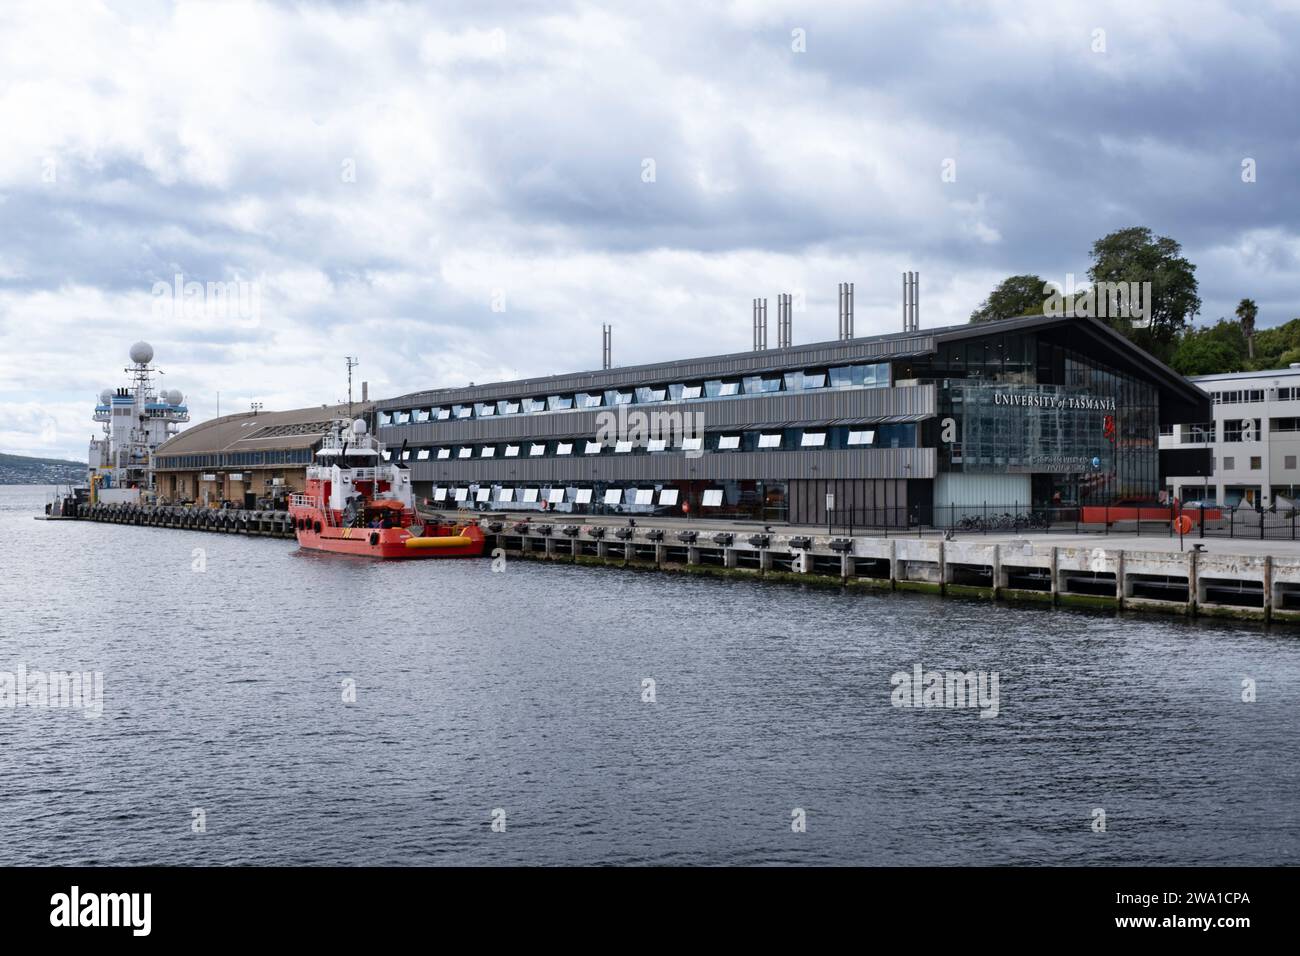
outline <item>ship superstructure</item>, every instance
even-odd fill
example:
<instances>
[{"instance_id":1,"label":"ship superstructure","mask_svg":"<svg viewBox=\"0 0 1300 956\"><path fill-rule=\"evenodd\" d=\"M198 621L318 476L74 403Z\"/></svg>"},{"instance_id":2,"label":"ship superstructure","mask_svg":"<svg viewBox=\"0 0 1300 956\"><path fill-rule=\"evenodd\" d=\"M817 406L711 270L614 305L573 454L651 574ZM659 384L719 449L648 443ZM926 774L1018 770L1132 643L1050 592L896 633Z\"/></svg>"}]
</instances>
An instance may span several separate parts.
<instances>
[{"instance_id":1,"label":"ship superstructure","mask_svg":"<svg viewBox=\"0 0 1300 956\"><path fill-rule=\"evenodd\" d=\"M91 439L88 454L91 494L98 500L134 500L153 491L152 456L157 446L177 434L190 417L180 390L156 390L153 375L162 373L151 365L155 350L146 342L137 342L129 351L131 365L124 370L131 376L131 385L102 391L92 418L102 425L102 437Z\"/></svg>"}]
</instances>

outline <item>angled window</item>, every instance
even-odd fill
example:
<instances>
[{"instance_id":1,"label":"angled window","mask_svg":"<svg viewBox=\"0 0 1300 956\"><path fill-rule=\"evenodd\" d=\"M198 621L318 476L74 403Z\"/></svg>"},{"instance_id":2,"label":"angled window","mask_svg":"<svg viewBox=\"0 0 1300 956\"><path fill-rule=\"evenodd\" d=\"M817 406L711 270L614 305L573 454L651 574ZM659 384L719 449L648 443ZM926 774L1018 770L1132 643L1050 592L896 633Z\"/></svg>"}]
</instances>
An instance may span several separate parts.
<instances>
[{"instance_id":1,"label":"angled window","mask_svg":"<svg viewBox=\"0 0 1300 956\"><path fill-rule=\"evenodd\" d=\"M455 493L454 497L457 502L462 502L466 500L468 496L468 487L460 487L455 489Z\"/></svg>"},{"instance_id":2,"label":"angled window","mask_svg":"<svg viewBox=\"0 0 1300 956\"><path fill-rule=\"evenodd\" d=\"M584 450L584 454L591 455L600 453L602 446L601 442L590 440L585 443Z\"/></svg>"},{"instance_id":3,"label":"angled window","mask_svg":"<svg viewBox=\"0 0 1300 956\"><path fill-rule=\"evenodd\" d=\"M722 490L714 489L704 491L702 501L702 505L706 507L717 507L722 505L722 500L723 494Z\"/></svg>"},{"instance_id":4,"label":"angled window","mask_svg":"<svg viewBox=\"0 0 1300 956\"><path fill-rule=\"evenodd\" d=\"M740 444L740 435L723 435L719 437L718 446L719 450L735 450L739 448Z\"/></svg>"},{"instance_id":5,"label":"angled window","mask_svg":"<svg viewBox=\"0 0 1300 956\"><path fill-rule=\"evenodd\" d=\"M518 456L520 449L520 445L507 445L505 448L504 457L512 458Z\"/></svg>"},{"instance_id":6,"label":"angled window","mask_svg":"<svg viewBox=\"0 0 1300 956\"><path fill-rule=\"evenodd\" d=\"M662 506L669 506L676 505L678 498L678 489L666 489L660 490L659 504Z\"/></svg>"},{"instance_id":7,"label":"angled window","mask_svg":"<svg viewBox=\"0 0 1300 956\"><path fill-rule=\"evenodd\" d=\"M781 446L782 434L778 432L776 433L761 433L759 437L758 448L778 448Z\"/></svg>"},{"instance_id":8,"label":"angled window","mask_svg":"<svg viewBox=\"0 0 1300 956\"><path fill-rule=\"evenodd\" d=\"M612 488L606 490L604 497L604 503L607 505L617 505L621 502L622 494L622 489Z\"/></svg>"},{"instance_id":9,"label":"angled window","mask_svg":"<svg viewBox=\"0 0 1300 956\"><path fill-rule=\"evenodd\" d=\"M565 489L561 488L554 488L549 490L548 497L548 502L551 504L558 504L563 503L565 496Z\"/></svg>"},{"instance_id":10,"label":"angled window","mask_svg":"<svg viewBox=\"0 0 1300 956\"><path fill-rule=\"evenodd\" d=\"M703 436L697 436L695 437L684 437L681 448L685 451L699 451L703 449Z\"/></svg>"},{"instance_id":11,"label":"angled window","mask_svg":"<svg viewBox=\"0 0 1300 956\"><path fill-rule=\"evenodd\" d=\"M874 439L874 432L870 430L850 430L847 443L850 446L864 446L871 445Z\"/></svg>"},{"instance_id":12,"label":"angled window","mask_svg":"<svg viewBox=\"0 0 1300 956\"><path fill-rule=\"evenodd\" d=\"M801 447L824 447L827 435L826 432L803 432L801 439Z\"/></svg>"},{"instance_id":13,"label":"angled window","mask_svg":"<svg viewBox=\"0 0 1300 956\"><path fill-rule=\"evenodd\" d=\"M440 502L445 501L447 497L448 488L439 487L434 490L434 500Z\"/></svg>"},{"instance_id":14,"label":"angled window","mask_svg":"<svg viewBox=\"0 0 1300 956\"><path fill-rule=\"evenodd\" d=\"M496 447L491 445L485 445L481 451L481 458L490 458L495 457Z\"/></svg>"},{"instance_id":15,"label":"angled window","mask_svg":"<svg viewBox=\"0 0 1300 956\"><path fill-rule=\"evenodd\" d=\"M573 442L561 442L557 443L556 454L558 456L562 456L571 455L573 448Z\"/></svg>"},{"instance_id":16,"label":"angled window","mask_svg":"<svg viewBox=\"0 0 1300 956\"><path fill-rule=\"evenodd\" d=\"M621 440L616 442L614 451L618 454L630 453L634 444L629 440Z\"/></svg>"},{"instance_id":17,"label":"angled window","mask_svg":"<svg viewBox=\"0 0 1300 956\"><path fill-rule=\"evenodd\" d=\"M538 494L539 490L536 488L524 488L523 501L526 503L535 503L538 498Z\"/></svg>"},{"instance_id":18,"label":"angled window","mask_svg":"<svg viewBox=\"0 0 1300 956\"><path fill-rule=\"evenodd\" d=\"M490 501L491 487L481 487L477 490L476 497L476 502L486 502Z\"/></svg>"},{"instance_id":19,"label":"angled window","mask_svg":"<svg viewBox=\"0 0 1300 956\"><path fill-rule=\"evenodd\" d=\"M450 459L451 449L445 447L437 449L436 458L440 460Z\"/></svg>"},{"instance_id":20,"label":"angled window","mask_svg":"<svg viewBox=\"0 0 1300 956\"><path fill-rule=\"evenodd\" d=\"M514 500L514 488L504 488L504 487L499 490L498 501L503 502L510 502Z\"/></svg>"},{"instance_id":21,"label":"angled window","mask_svg":"<svg viewBox=\"0 0 1300 956\"><path fill-rule=\"evenodd\" d=\"M546 446L544 443L534 443L530 445L530 457L537 457L545 454Z\"/></svg>"},{"instance_id":22,"label":"angled window","mask_svg":"<svg viewBox=\"0 0 1300 956\"><path fill-rule=\"evenodd\" d=\"M580 504L588 504L591 502L592 494L592 489L588 488L581 488L576 490L575 497L575 503Z\"/></svg>"}]
</instances>

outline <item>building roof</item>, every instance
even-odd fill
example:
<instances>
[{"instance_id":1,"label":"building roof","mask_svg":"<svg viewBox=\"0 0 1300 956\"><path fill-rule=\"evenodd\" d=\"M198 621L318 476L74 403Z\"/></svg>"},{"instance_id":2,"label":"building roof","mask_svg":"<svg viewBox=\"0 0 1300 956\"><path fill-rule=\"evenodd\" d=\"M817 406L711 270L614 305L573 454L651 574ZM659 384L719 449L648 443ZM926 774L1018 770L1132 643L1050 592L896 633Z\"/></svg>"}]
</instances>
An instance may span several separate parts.
<instances>
[{"instance_id":1,"label":"building roof","mask_svg":"<svg viewBox=\"0 0 1300 956\"><path fill-rule=\"evenodd\" d=\"M1203 375L1190 377L1190 381L1197 383L1221 383L1242 380L1269 379L1277 379L1288 377L1300 376L1300 368L1290 367L1289 368Z\"/></svg>"},{"instance_id":2,"label":"building roof","mask_svg":"<svg viewBox=\"0 0 1300 956\"><path fill-rule=\"evenodd\" d=\"M1206 399L1203 391L1100 319L1039 315L977 323L970 323L802 345L540 377L462 387L430 389L379 401L378 407L386 409L581 391L596 391L674 379L694 379L753 374L800 367L910 358L933 354L942 343L1012 332L1049 332L1074 341L1084 341L1102 351L1113 366L1154 382L1164 397L1179 405L1198 404Z\"/></svg>"},{"instance_id":3,"label":"building roof","mask_svg":"<svg viewBox=\"0 0 1300 956\"><path fill-rule=\"evenodd\" d=\"M204 454L229 452L300 449L314 447L336 419L348 417L349 405L320 406L277 412L242 412L209 420L190 427L157 447L153 456ZM353 417L364 415L373 408L373 403L354 402L351 406Z\"/></svg>"}]
</instances>

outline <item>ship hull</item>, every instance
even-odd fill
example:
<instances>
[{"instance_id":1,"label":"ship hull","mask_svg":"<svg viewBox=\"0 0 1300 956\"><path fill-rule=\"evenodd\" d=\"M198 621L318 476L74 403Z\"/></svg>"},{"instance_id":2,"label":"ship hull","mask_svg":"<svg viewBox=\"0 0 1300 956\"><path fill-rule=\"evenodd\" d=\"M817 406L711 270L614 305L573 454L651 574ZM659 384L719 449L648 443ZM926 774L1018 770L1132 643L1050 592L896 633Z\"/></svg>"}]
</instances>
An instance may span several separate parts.
<instances>
[{"instance_id":1,"label":"ship hull","mask_svg":"<svg viewBox=\"0 0 1300 956\"><path fill-rule=\"evenodd\" d=\"M416 537L407 528L345 528L320 524L318 514L304 513L294 515L296 528L295 533L299 546L305 549L358 557L397 560L410 560L482 556L485 544L484 534L475 524L462 528L445 527Z\"/></svg>"}]
</instances>

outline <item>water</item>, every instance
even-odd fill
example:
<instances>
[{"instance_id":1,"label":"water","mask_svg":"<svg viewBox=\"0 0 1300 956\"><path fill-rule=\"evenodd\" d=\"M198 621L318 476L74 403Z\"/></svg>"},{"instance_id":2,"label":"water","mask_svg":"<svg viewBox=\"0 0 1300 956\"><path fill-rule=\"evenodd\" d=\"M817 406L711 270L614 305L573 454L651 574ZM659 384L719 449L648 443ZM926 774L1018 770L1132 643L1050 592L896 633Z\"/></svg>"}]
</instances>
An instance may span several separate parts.
<instances>
[{"instance_id":1,"label":"water","mask_svg":"<svg viewBox=\"0 0 1300 956\"><path fill-rule=\"evenodd\" d=\"M775 864L1293 864L1300 861L1300 638L1264 628L1008 607L919 596L836 592L516 561L494 574L488 561L382 563L300 553L292 542L77 522L34 522L44 489L0 487L0 530L8 543L0 570L0 669L99 670L105 677L102 717L64 709L0 709L0 864ZM1000 715L890 707L890 675L918 664L999 672ZM1240 702L1242 677L1257 681L1258 701ZM806 811L807 833L791 832L792 809ZM1105 809L1107 833L1092 833L1093 808ZM655 679L656 703L641 702L643 678ZM204 810L206 833L191 832L194 809ZM344 680L356 680L356 703L343 703ZM496 808L505 810L505 833L490 829ZM195 571L196 548L206 551L206 571Z\"/></svg>"}]
</instances>

